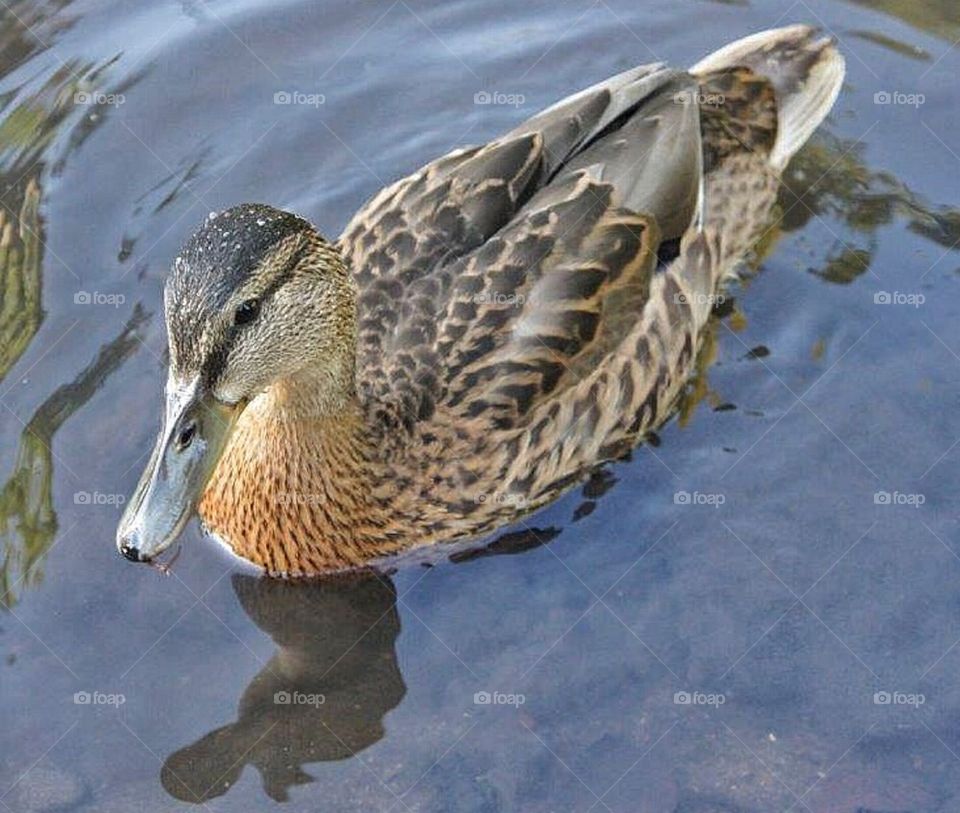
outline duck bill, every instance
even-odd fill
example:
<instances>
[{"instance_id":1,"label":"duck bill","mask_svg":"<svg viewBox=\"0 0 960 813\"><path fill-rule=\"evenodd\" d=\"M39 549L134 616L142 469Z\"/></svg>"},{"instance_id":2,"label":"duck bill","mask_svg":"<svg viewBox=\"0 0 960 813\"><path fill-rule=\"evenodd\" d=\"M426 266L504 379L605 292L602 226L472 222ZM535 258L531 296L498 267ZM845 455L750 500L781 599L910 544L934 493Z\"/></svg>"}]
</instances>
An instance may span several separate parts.
<instances>
[{"instance_id":1,"label":"duck bill","mask_svg":"<svg viewBox=\"0 0 960 813\"><path fill-rule=\"evenodd\" d=\"M185 384L168 383L163 424L150 460L124 513L117 531L117 547L121 554L133 561L150 562L174 543L193 514L231 434L242 406L220 403L198 380Z\"/></svg>"}]
</instances>

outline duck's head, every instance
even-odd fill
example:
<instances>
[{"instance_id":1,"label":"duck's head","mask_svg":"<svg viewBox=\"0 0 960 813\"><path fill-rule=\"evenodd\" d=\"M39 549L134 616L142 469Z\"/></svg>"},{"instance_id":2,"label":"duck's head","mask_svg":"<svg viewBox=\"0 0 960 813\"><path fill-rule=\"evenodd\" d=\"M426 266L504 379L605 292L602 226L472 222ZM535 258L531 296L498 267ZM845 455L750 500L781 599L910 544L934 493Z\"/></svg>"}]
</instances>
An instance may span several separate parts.
<instances>
[{"instance_id":1,"label":"duck's head","mask_svg":"<svg viewBox=\"0 0 960 813\"><path fill-rule=\"evenodd\" d=\"M225 447L238 418L249 403L274 385L309 372L317 409L333 409L352 392L356 321L355 294L351 278L337 249L325 241L307 221L295 215L262 205L243 205L209 217L185 245L168 278L164 298L170 357L162 425L153 454L119 525L116 541L121 554L134 561L150 561L172 544L191 517Z\"/></svg>"}]
</instances>

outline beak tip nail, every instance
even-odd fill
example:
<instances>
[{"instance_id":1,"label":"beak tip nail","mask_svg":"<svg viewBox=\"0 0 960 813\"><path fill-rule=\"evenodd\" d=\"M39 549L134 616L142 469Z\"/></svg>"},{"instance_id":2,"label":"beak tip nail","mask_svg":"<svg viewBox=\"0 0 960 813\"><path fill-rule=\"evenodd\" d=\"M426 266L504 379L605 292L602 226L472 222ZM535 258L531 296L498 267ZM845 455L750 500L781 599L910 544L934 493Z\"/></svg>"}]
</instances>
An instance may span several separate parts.
<instances>
[{"instance_id":1,"label":"beak tip nail","mask_svg":"<svg viewBox=\"0 0 960 813\"><path fill-rule=\"evenodd\" d=\"M119 552L129 561L138 562L142 561L140 557L140 553L138 549L130 545L125 541L121 541L118 545Z\"/></svg>"}]
</instances>

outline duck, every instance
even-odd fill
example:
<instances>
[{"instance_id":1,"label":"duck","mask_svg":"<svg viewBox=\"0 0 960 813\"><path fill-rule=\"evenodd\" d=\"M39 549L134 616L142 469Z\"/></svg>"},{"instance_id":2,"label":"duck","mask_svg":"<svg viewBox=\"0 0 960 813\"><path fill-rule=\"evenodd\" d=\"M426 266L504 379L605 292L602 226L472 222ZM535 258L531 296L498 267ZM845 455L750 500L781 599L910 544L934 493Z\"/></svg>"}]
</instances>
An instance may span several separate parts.
<instances>
[{"instance_id":1,"label":"duck","mask_svg":"<svg viewBox=\"0 0 960 813\"><path fill-rule=\"evenodd\" d=\"M481 536L543 506L611 460L621 457L671 417L693 368L717 298L771 226L782 171L827 116L840 92L846 65L833 40L802 24L756 33L722 47L685 71L660 63L632 68L560 101L489 143L455 150L383 189L361 208L334 242L297 214L262 204L242 204L208 216L175 257L163 290L169 356L162 424L152 455L117 528L117 548L128 560L157 564L195 514L208 534L268 575L293 578L368 567L416 547Z\"/></svg>"}]
</instances>

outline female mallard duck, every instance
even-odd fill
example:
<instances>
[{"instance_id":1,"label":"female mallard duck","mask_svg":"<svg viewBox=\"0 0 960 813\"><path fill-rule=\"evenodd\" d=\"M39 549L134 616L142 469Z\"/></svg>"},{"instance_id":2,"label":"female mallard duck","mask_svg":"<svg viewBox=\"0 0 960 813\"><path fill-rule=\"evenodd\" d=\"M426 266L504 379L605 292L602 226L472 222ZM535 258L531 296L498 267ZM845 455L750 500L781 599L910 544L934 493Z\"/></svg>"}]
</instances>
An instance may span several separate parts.
<instances>
[{"instance_id":1,"label":"female mallard duck","mask_svg":"<svg viewBox=\"0 0 960 813\"><path fill-rule=\"evenodd\" d=\"M177 257L164 292L170 356L164 420L155 451L118 528L118 549L131 560L151 561L172 544L196 508L205 526L240 556L273 574L302 575L352 567L407 548L484 532L546 502L602 461L618 456L669 416L694 360L714 295L768 226L781 170L831 109L844 75L844 63L831 42L803 25L753 35L726 47L684 72L657 65L634 68L560 102L487 145L455 151L380 192L357 214L336 243L327 242L304 219L263 205L242 205L208 218Z\"/></svg>"}]
</instances>

